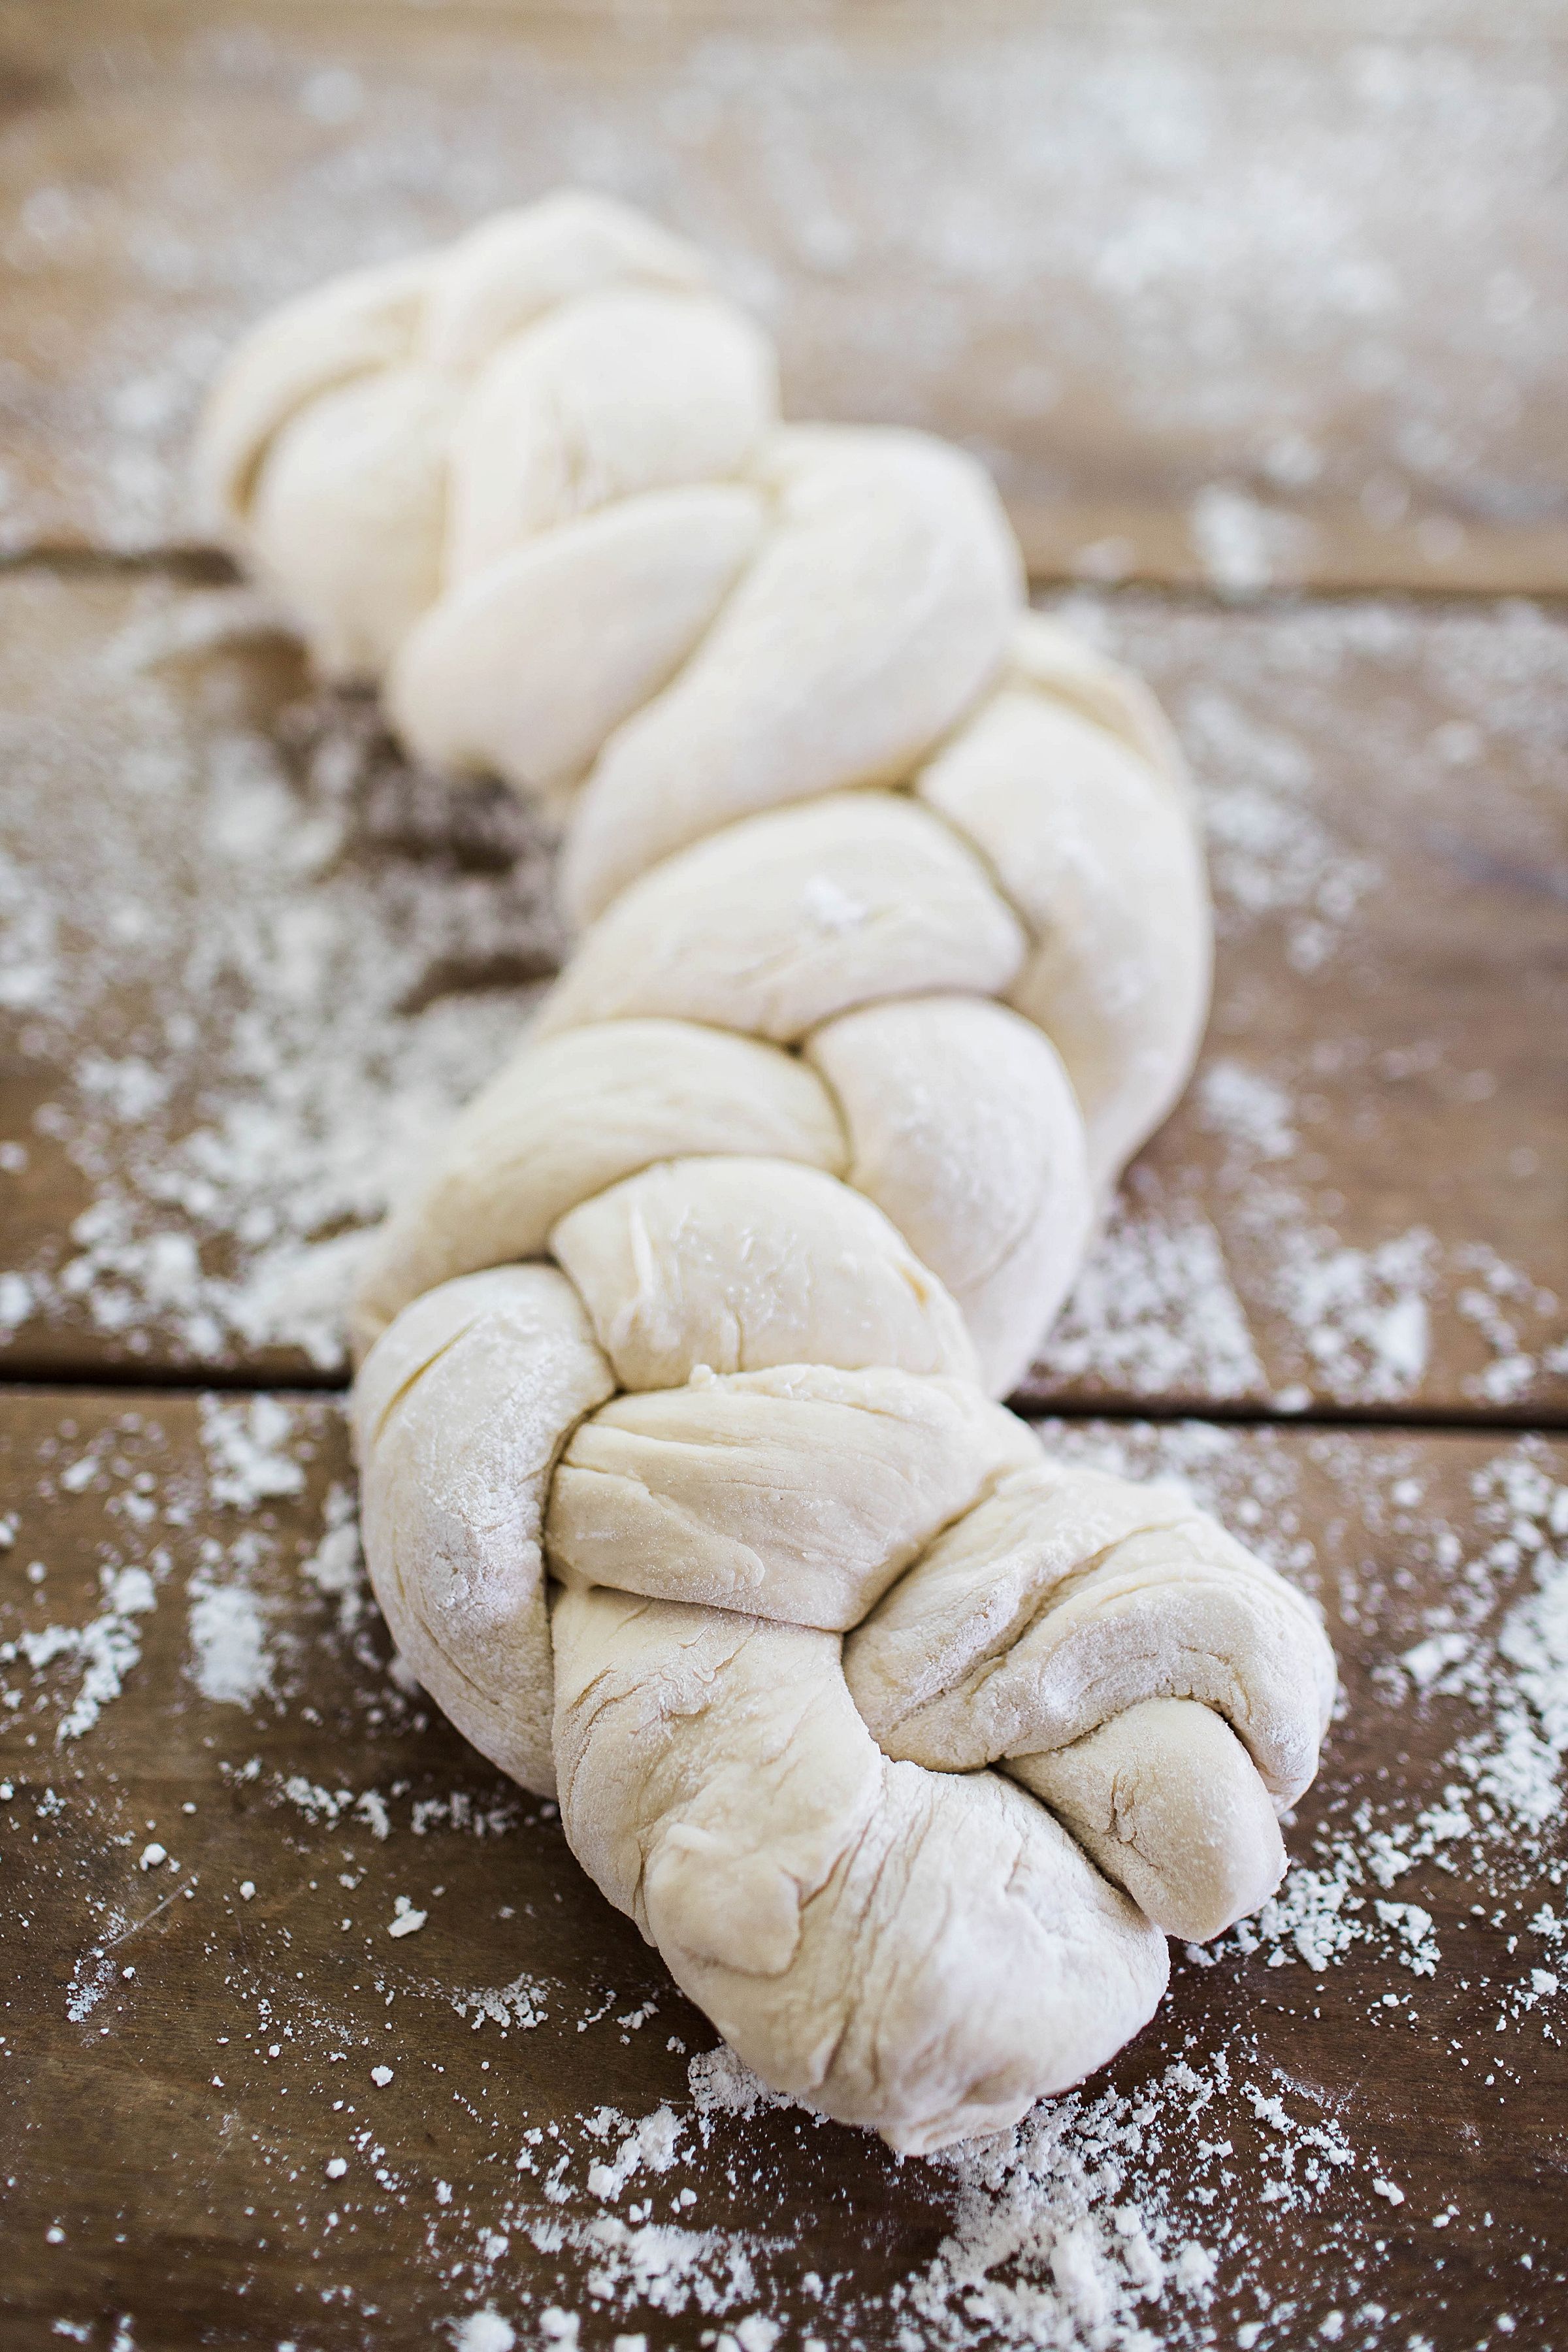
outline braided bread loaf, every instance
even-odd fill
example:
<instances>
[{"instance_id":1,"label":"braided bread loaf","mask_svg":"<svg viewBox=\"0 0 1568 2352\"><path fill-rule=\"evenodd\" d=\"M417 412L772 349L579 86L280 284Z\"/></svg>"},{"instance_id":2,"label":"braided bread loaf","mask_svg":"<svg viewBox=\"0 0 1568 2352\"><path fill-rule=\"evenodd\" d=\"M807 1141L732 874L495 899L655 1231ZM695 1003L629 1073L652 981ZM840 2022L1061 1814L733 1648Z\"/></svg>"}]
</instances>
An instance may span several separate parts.
<instances>
[{"instance_id":1,"label":"braided bread loaf","mask_svg":"<svg viewBox=\"0 0 1568 2352\"><path fill-rule=\"evenodd\" d=\"M908 432L781 427L766 342L705 288L695 256L618 207L573 195L490 223L446 252L332 284L264 326L235 360L208 412L202 475L230 537L289 603L327 674L375 680L417 755L498 772L564 814L563 891L583 937L512 1061L471 1104L374 1246L354 1306L355 1419L372 1580L398 1644L453 1721L509 1773L559 1800L574 1852L765 2079L913 2151L1005 2122L1107 2059L1150 2016L1166 1980L1164 1933L1206 1938L1268 1896L1284 1864L1276 1816L1310 1780L1333 1687L1333 1661L1310 1605L1177 1495L1055 1465L1001 1405L1070 1284L1109 1186L1185 1083L1207 1003L1209 931L1201 857L1180 757L1144 691L1024 607L1018 556L986 477L963 455Z\"/></svg>"}]
</instances>

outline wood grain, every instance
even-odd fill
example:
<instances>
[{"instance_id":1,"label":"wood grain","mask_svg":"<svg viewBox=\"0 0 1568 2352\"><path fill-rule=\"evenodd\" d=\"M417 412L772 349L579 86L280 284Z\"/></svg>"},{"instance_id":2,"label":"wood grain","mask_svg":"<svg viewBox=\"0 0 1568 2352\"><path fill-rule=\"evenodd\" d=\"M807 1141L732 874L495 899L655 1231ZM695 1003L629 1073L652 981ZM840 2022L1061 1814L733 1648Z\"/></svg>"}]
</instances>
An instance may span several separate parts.
<instances>
[{"instance_id":1,"label":"wood grain","mask_svg":"<svg viewBox=\"0 0 1568 2352\"><path fill-rule=\"evenodd\" d=\"M938 2352L979 2343L1543 2352L1568 2340L1562 1582L1568 1442L1520 1433L1289 1425L1289 1416L1561 1423L1568 1403L1568 854L1562 782L1568 635L1550 598L1568 585L1560 422L1568 220L1557 166L1567 48L1554 0L1184 0L1151 15L1055 0L780 8L721 0L201 0L0 1L0 549L20 563L0 584L0 1362L13 1378L125 1385L0 1391L0 2334L9 2352L549 2347ZM1221 940L1215 1014L1195 1086L1129 1178L1093 1263L1025 1391L1036 1406L1286 1417L1271 1425L1047 1423L1047 1444L1135 1475L1177 1475L1325 1604L1345 1688L1321 1778L1294 1821L1285 1906L1204 1961L1178 1952L1166 2007L1110 2071L983 2165L907 2164L713 2069L714 2033L574 1864L551 1811L507 1786L398 1675L359 1577L341 1400L255 1384L342 1381L338 1304L364 1227L510 1041L562 950L545 839L504 793L411 772L364 704L317 693L292 646L196 541L182 474L200 391L248 320L331 270L429 240L567 179L613 191L696 237L779 337L793 411L919 424L960 438L993 465L1038 580L1089 583L1058 601L1167 699L1203 792ZM616 2154L662 2107L666 2168Z\"/></svg>"},{"instance_id":2,"label":"wood grain","mask_svg":"<svg viewBox=\"0 0 1568 2352\"><path fill-rule=\"evenodd\" d=\"M1024 1391L1034 1398L1255 1399L1279 1409L1562 1412L1568 1267L1554 1238L1568 1232L1562 1125L1567 1111L1568 818L1551 709L1565 683L1556 625L1521 610L1426 611L1371 604L1245 617L1132 600L1082 617L1152 680L1182 731L1204 798L1219 940L1215 1000L1200 1066L1186 1097L1129 1174L1110 1232Z\"/></svg>"},{"instance_id":3,"label":"wood grain","mask_svg":"<svg viewBox=\"0 0 1568 2352\"><path fill-rule=\"evenodd\" d=\"M26 572L0 584L0 686L11 718L2 841L9 864L0 1119L9 1279L0 1293L13 1374L118 1368L342 1379L338 1304L361 1230L509 1045L560 950L545 845L507 793L411 773L381 735L369 705L311 694L296 654L237 592ZM1215 1006L1202 1067L1184 1104L1131 1174L1109 1234L1026 1392L1037 1403L1061 1400L1541 1416L1568 1400L1568 1194L1565 1190L1568 836L1558 762L1568 703L1568 632L1536 611L1357 604L1241 613L1149 597L1081 595L1068 614L1149 674L1184 735L1205 802L1221 940Z\"/></svg>"},{"instance_id":4,"label":"wood grain","mask_svg":"<svg viewBox=\"0 0 1568 2352\"><path fill-rule=\"evenodd\" d=\"M190 538L182 475L195 406L226 347L268 307L334 270L448 236L486 212L574 180L641 202L713 251L727 283L778 331L793 413L915 423L965 441L994 464L1038 576L1203 582L1243 596L1272 583L1537 592L1568 586L1568 526L1558 436L1568 236L1553 124L1567 97L1562 13L1548 6L1366 10L1186 5L1126 16L1073 6L834 7L802 19L773 7L293 5L279 0L88 0L44 10L0 7L0 201L12 223L0 253L7 475L5 545L144 549Z\"/></svg>"},{"instance_id":5,"label":"wood grain","mask_svg":"<svg viewBox=\"0 0 1568 2352\"><path fill-rule=\"evenodd\" d=\"M1156 2024L1068 2109L1030 2182L1012 2169L1019 2251L961 2289L933 2265L951 2233L973 2250L1007 2210L1000 2194L785 2107L700 2116L688 2070L716 2037L576 1868L548 1811L508 1787L389 1671L384 1633L347 1570L341 1499L352 1475L334 1401L34 1391L3 1401L4 1494L17 1528L0 1569L3 1715L5 2224L5 2345L121 2345L349 2347L446 2343L465 2314L491 2307L531 2347L547 2306L578 2315L584 2352L641 2329L652 2347L708 2345L752 2314L784 2323L779 2346L1026 2341L983 2301L1011 2279L1094 2342L1092 2244L1118 2243L1114 2210L1148 2220L1166 2278L1160 2298L1125 2306L1163 2346L1247 2343L1269 2352L1342 2336L1359 2347L1460 2346L1560 2343L1568 2244L1562 2195L1568 2093L1555 1982L1563 1953L1540 1920L1564 1908L1562 1798L1529 1827L1487 1788L1502 1737L1550 1736L1529 1697L1524 1623L1553 1584L1551 1525L1568 1495L1568 1445L1498 1436L1078 1425L1046 1441L1142 1474L1179 1475L1325 1601L1346 1689L1321 1775L1289 1832L1294 1862L1340 1887L1353 1937L1313 1969L1288 1927L1177 1969ZM153 1587L96 1723L58 1738L84 1685L81 1649L29 1664L18 1640L101 1620L111 1580L140 1565ZM595 2195L587 2172L664 2103L682 2127L675 2162ZM213 1696L215 1594L257 1627L248 1702ZM1458 1804L1469 1823L1381 1885L1367 1859ZM610 2221L669 2227L670 2270L637 2293ZM1415 1942L1375 1902L1421 1906L1432 1924ZM417 1933L389 1937L398 1896L429 1915ZM1419 1648L1458 1626L1446 1680Z\"/></svg>"}]
</instances>

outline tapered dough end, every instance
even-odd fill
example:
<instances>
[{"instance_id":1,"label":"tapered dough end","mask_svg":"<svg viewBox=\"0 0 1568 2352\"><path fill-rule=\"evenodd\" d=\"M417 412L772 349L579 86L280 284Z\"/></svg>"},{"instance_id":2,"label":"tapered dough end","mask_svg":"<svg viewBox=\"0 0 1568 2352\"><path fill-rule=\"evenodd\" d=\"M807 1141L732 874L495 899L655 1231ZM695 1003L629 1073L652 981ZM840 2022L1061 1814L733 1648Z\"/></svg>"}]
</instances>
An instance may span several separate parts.
<instances>
[{"instance_id":1,"label":"tapered dough end","mask_svg":"<svg viewBox=\"0 0 1568 2352\"><path fill-rule=\"evenodd\" d=\"M1166 1935L1203 1944L1260 1906L1276 1891L1285 1869L1285 1850L1271 1800L1243 1746L1220 1715L1194 1701L1154 1700L1129 1708L1076 1743L1053 1753L1010 1759L1006 1769L1054 1811L1110 1880L1123 1887Z\"/></svg>"},{"instance_id":2,"label":"tapered dough end","mask_svg":"<svg viewBox=\"0 0 1568 2352\"><path fill-rule=\"evenodd\" d=\"M798 1945L800 1931L800 1888L787 1872L760 1853L739 1858L723 1853L715 1838L683 1822L667 1835L644 1873L643 1897L659 1946L677 1946L699 1961L752 1976L776 1976L788 1967Z\"/></svg>"},{"instance_id":3,"label":"tapered dough end","mask_svg":"<svg viewBox=\"0 0 1568 2352\"><path fill-rule=\"evenodd\" d=\"M1033 1799L997 1774L932 1775L909 1764L886 1766L880 1803L825 1886L801 1907L797 1949L782 1975L738 1974L667 1948L672 1972L762 2078L841 2122L876 2130L899 2153L921 2154L1015 2124L1037 2100L1062 2095L1108 2063L1152 2017L1169 1979L1166 1940L1121 1889L1109 1885L1068 1832Z\"/></svg>"},{"instance_id":4,"label":"tapered dough end","mask_svg":"<svg viewBox=\"0 0 1568 2352\"><path fill-rule=\"evenodd\" d=\"M1044 1458L1007 1478L940 1536L851 1635L845 1653L849 1689L885 1752L941 1770L965 1771L1014 1758L1059 1754L1123 1713L1157 1700L1193 1700L1226 1717L1272 1801L1291 1804L1312 1781L1336 1687L1335 1662L1315 1604L1241 1547L1175 1487L1138 1484Z\"/></svg>"},{"instance_id":5,"label":"tapered dough end","mask_svg":"<svg viewBox=\"0 0 1568 2352\"><path fill-rule=\"evenodd\" d=\"M925 2155L958 2140L1008 2128L1039 2099L1061 2095L1105 2065L1151 2021L1167 1986L1170 1958L1165 1940L1120 1889L1107 1884L1069 1835L1045 1811L997 1774L927 1776L920 1793L933 1816L910 1893L921 1902L924 1931L910 1938L917 1953L886 2022L910 2045L922 2038L921 2065L908 2068L897 2113L878 2121L882 2137L899 2153ZM889 1780L919 1777L919 1767L889 1766Z\"/></svg>"}]
</instances>

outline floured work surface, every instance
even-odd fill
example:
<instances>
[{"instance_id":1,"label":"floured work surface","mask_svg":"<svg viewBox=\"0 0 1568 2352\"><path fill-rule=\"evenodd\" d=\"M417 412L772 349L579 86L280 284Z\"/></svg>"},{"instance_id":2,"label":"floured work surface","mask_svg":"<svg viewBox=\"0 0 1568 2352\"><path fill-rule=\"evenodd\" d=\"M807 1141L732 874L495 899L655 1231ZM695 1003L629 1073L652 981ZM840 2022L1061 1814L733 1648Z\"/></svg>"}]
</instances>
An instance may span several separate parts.
<instances>
[{"instance_id":1,"label":"floured work surface","mask_svg":"<svg viewBox=\"0 0 1568 2352\"><path fill-rule=\"evenodd\" d=\"M0 1369L75 1389L0 1391L0 1901L5 2344L161 2352L189 2347L712 2347L715 2352L1037 2344L1079 2352L1562 2347L1568 2294L1563 1750L1568 1746L1568 1401L1563 615L1519 598L1568 586L1561 456L1563 24L1549 0L1283 6L1215 0L1134 15L1051 6L554 6L530 0L84 0L66 10L0 2L0 394L7 422L0 610ZM1167 2006L1110 2070L1001 2142L920 2164L766 2097L575 1868L549 1811L506 1785L396 1678L361 1575L340 1400L254 1387L343 1379L339 1309L367 1225L513 1039L561 952L544 838L506 793L411 773L364 703L315 694L260 606L191 541L179 479L197 395L238 328L331 268L405 249L569 177L640 203L699 241L781 340L790 410L934 425L993 465L1039 579L1079 581L1066 614L1149 675L1180 726L1203 793L1220 934L1215 1016L1192 1093L1141 1161L1026 1393L1037 1406L1233 1414L1274 1427L1076 1423L1049 1441L1117 1470L1173 1475L1328 1605L1346 1696L1276 1906L1205 1959L1179 1957ZM1289 1415L1490 1422L1462 1434L1289 1426ZM1245 603L1292 586L1373 591L1344 602Z\"/></svg>"},{"instance_id":2,"label":"floured work surface","mask_svg":"<svg viewBox=\"0 0 1568 2352\"><path fill-rule=\"evenodd\" d=\"M335 1399L44 1392L5 1405L4 1476L16 1531L1 1569L5 2015L6 2345L384 2347L436 2343L498 2352L502 2319L521 2344L736 2346L1171 2345L1538 2346L1554 2340L1568 2297L1563 2170L1568 2160L1568 1856L1559 1767L1568 1734L1568 1444L1512 1436L1047 1424L1045 1441L1104 1467L1176 1477L1325 1603L1347 1694L1320 1780L1289 1832L1293 1868L1275 1905L1199 1958L1183 1956L1156 2022L1082 2094L1038 2110L1018 2132L922 2164L767 2096L572 1862L552 1811L498 1779L398 1680L359 1572L344 1431Z\"/></svg>"},{"instance_id":3,"label":"floured work surface","mask_svg":"<svg viewBox=\"0 0 1568 2352\"><path fill-rule=\"evenodd\" d=\"M8 784L0 824L6 931L0 1162L9 1244L0 1313L13 1373L176 1368L342 1378L341 1304L368 1223L513 1041L561 948L543 838L504 790L414 775L385 741L369 703L310 692L295 649L268 630L248 591L24 572L0 584L0 669ZM1568 1401L1568 869L1559 748L1568 729L1568 626L1531 607L1358 602L1249 613L1079 592L1061 609L1150 677L1182 730L1202 793L1220 931L1217 996L1199 1074L1178 1112L1131 1172L1107 1234L1025 1393L1030 1398L1549 1415Z\"/></svg>"},{"instance_id":4,"label":"floured work surface","mask_svg":"<svg viewBox=\"0 0 1568 2352\"><path fill-rule=\"evenodd\" d=\"M1552 0L1429 0L1376 9L1336 0L1265 9L1216 0L1117 11L1061 0L813 7L452 0L437 8L382 0L76 0L62 9L12 0L0 12L6 126L0 146L0 389L8 415L5 545L157 547L190 533L181 475L197 395L240 328L333 270L401 252L570 180L631 200L715 254L727 284L779 338L789 415L919 424L969 444L994 466L1037 574L1202 581L1245 592L1273 582L1541 592L1568 586L1568 514L1559 457L1568 228L1558 178L1568 53Z\"/></svg>"}]
</instances>

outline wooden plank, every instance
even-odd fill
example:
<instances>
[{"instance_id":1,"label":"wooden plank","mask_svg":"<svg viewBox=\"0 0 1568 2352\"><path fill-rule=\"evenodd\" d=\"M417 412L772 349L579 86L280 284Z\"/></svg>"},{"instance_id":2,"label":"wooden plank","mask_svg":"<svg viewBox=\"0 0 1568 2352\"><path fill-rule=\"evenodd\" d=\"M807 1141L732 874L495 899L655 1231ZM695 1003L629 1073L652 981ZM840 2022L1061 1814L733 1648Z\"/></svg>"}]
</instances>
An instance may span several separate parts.
<instances>
[{"instance_id":1,"label":"wooden plank","mask_svg":"<svg viewBox=\"0 0 1568 2352\"><path fill-rule=\"evenodd\" d=\"M368 705L310 695L290 647L261 634L244 595L152 581L71 581L29 572L0 586L0 690L7 711L5 1047L0 1068L8 1276L0 1297L14 1375L119 1366L342 1377L338 1310L361 1229L509 1045L558 949L543 846L506 793L411 775L379 735ZM1032 1398L1550 1415L1567 1397L1563 958L1568 866L1558 754L1568 693L1568 631L1539 613L1339 605L1242 614L1128 596L1072 601L1071 616L1149 672L1184 730L1206 802L1221 936L1216 1011L1195 1087L1131 1176L1109 1234L1026 1391Z\"/></svg>"},{"instance_id":2,"label":"wooden plank","mask_svg":"<svg viewBox=\"0 0 1568 2352\"><path fill-rule=\"evenodd\" d=\"M1034 1398L1255 1399L1284 1410L1561 1412L1568 1393L1568 1199L1564 1166L1568 819L1558 752L1567 644L1557 623L1526 608L1437 614L1384 604L1290 608L1246 618L1133 600L1068 609L1148 676L1178 722L1203 793L1220 942L1214 1011L1196 1078L1175 1115L1129 1174L1110 1232L1025 1391Z\"/></svg>"},{"instance_id":3,"label":"wooden plank","mask_svg":"<svg viewBox=\"0 0 1568 2352\"><path fill-rule=\"evenodd\" d=\"M1083 2343L1258 2347L1559 2343L1568 2245L1561 2192L1565 2138L1562 1608L1568 1445L1504 1436L1078 1425L1044 1433L1080 1457L1183 1478L1326 1602L1346 1690L1321 1776L1288 1831L1295 1866L1280 1908L1199 1962L1181 1955L1161 2018L1110 2069L1021 2137L947 2162L898 2164L871 2140L765 2103L707 2057L716 2037L577 1871L547 1810L506 1786L390 1673L384 1634L355 1580L345 1437L331 1399L12 1392L0 1415L14 1541L0 1570L3 1883L5 2312L6 2346L350 2347L443 2343L499 2352L509 2337L460 2326L489 2309L524 2344L699 2346ZM395 1940L399 1897L427 1919Z\"/></svg>"},{"instance_id":4,"label":"wooden plank","mask_svg":"<svg viewBox=\"0 0 1568 2352\"><path fill-rule=\"evenodd\" d=\"M1557 436L1567 229L1553 124L1565 100L1562 14L1547 6L1386 11L1192 5L1122 16L1073 6L785 11L773 6L601 8L97 0L45 11L11 1L0 12L8 119L0 155L7 487L3 543L140 549L188 536L181 478L195 403L225 348L267 307L335 269L448 235L487 211L574 179L644 203L714 251L728 283L778 331L794 412L917 423L964 440L994 464L1038 575L1208 582L1242 595L1271 582L1539 591L1568 585L1568 530Z\"/></svg>"}]
</instances>

